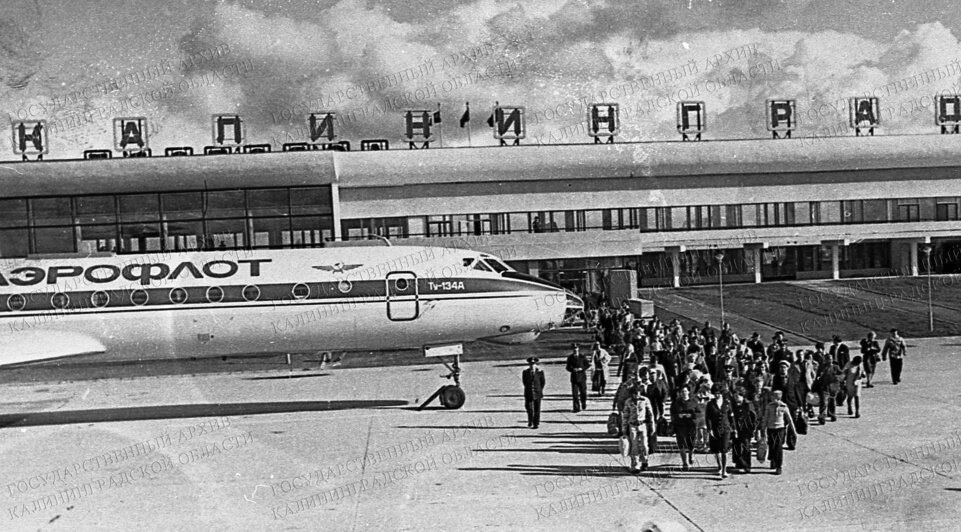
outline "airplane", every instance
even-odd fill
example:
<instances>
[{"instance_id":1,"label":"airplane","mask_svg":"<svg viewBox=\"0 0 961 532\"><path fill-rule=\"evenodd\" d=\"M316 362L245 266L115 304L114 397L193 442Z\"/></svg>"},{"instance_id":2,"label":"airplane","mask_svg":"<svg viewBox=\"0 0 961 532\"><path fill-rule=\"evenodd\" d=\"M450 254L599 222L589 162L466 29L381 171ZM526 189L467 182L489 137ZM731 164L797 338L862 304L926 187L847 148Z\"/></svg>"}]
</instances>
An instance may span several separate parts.
<instances>
[{"instance_id":1,"label":"airplane","mask_svg":"<svg viewBox=\"0 0 961 532\"><path fill-rule=\"evenodd\" d=\"M190 358L245 354L403 349L483 340L504 344L532 342L542 332L560 325L567 311L584 308L581 299L557 285L515 270L493 255L459 248L402 246L376 247L361 246L308 249L171 252L131 255L108 254L73 258L10 259L0 263L0 367L95 353L99 360Z\"/></svg>"}]
</instances>

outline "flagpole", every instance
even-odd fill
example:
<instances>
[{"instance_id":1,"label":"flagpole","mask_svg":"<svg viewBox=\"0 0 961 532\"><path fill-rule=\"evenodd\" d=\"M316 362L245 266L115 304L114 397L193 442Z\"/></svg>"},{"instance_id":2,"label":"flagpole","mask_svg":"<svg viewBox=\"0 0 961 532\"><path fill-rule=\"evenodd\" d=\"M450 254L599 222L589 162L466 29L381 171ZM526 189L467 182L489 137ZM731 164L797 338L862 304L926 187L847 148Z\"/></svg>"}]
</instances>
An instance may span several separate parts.
<instances>
[{"instance_id":1,"label":"flagpole","mask_svg":"<svg viewBox=\"0 0 961 532\"><path fill-rule=\"evenodd\" d=\"M439 139L440 147L443 148L443 123L442 119L439 123ZM437 102L438 113L438 117L442 118L440 114L441 110L441 103Z\"/></svg>"}]
</instances>

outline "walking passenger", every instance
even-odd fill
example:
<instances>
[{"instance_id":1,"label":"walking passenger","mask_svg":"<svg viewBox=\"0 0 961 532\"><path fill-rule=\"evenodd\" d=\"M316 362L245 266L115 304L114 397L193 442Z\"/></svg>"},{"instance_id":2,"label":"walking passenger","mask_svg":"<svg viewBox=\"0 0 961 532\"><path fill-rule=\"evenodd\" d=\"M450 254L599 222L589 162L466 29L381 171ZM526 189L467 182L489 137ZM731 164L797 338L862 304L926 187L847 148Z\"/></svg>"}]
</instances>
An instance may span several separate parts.
<instances>
[{"instance_id":1,"label":"walking passenger","mask_svg":"<svg viewBox=\"0 0 961 532\"><path fill-rule=\"evenodd\" d=\"M580 353L578 344L571 343L573 351L567 359L566 369L570 374L570 378L573 403L573 412L576 413L582 409L586 409L587 395L587 371L590 367L590 363L585 355Z\"/></svg>"},{"instance_id":2,"label":"walking passenger","mask_svg":"<svg viewBox=\"0 0 961 532\"><path fill-rule=\"evenodd\" d=\"M852 416L852 400L854 404L854 417L859 419L860 402L861 380L864 374L861 364L861 356L855 356L844 369L844 375L847 398L847 414Z\"/></svg>"},{"instance_id":3,"label":"walking passenger","mask_svg":"<svg viewBox=\"0 0 961 532\"><path fill-rule=\"evenodd\" d=\"M869 331L866 338L861 340L861 350L866 380L865 388L873 388L872 380L874 376L877 363L881 360L880 354L881 350L880 344L876 339L876 335L873 331Z\"/></svg>"},{"instance_id":4,"label":"walking passenger","mask_svg":"<svg viewBox=\"0 0 961 532\"><path fill-rule=\"evenodd\" d=\"M705 416L707 429L709 436L709 451L714 454L718 467L718 472L722 479L727 477L727 454L730 444L730 439L734 424L734 420L731 405L726 399L720 383L715 383L712 389L713 397L707 404Z\"/></svg>"},{"instance_id":5,"label":"walking passenger","mask_svg":"<svg viewBox=\"0 0 961 532\"><path fill-rule=\"evenodd\" d=\"M602 348L598 342L595 342L593 348L592 359L594 371L592 378L598 395L598 397L604 396L606 388L606 377L611 357L607 350Z\"/></svg>"},{"instance_id":6,"label":"walking passenger","mask_svg":"<svg viewBox=\"0 0 961 532\"><path fill-rule=\"evenodd\" d=\"M890 367L892 379L892 383L896 385L901 381L901 376L903 364L903 358L906 354L906 346L904 340L901 338L897 329L892 329L891 334L887 340L881 353L882 360L884 360L890 355L891 360Z\"/></svg>"},{"instance_id":7,"label":"walking passenger","mask_svg":"<svg viewBox=\"0 0 961 532\"><path fill-rule=\"evenodd\" d=\"M522 371L522 379L524 390L525 407L527 412L528 423L528 427L536 429L539 427L541 404L543 396L543 390L546 384L544 372L537 366L539 359L533 356L528 358L529 368Z\"/></svg>"},{"instance_id":8,"label":"walking passenger","mask_svg":"<svg viewBox=\"0 0 961 532\"><path fill-rule=\"evenodd\" d=\"M671 418L674 428L676 441L682 461L682 470L689 471L689 465L693 462L693 452L695 441L696 423L695 419L697 414L698 405L691 395L690 388L681 385L678 389L678 395L672 400L671 409Z\"/></svg>"},{"instance_id":9,"label":"walking passenger","mask_svg":"<svg viewBox=\"0 0 961 532\"><path fill-rule=\"evenodd\" d=\"M654 415L650 402L641 392L640 387L635 387L625 403L622 412L622 435L628 439L626 450L630 458L630 471L634 473L646 470L648 466L649 439L656 438L654 427ZM642 463L639 470L638 462Z\"/></svg>"},{"instance_id":10,"label":"walking passenger","mask_svg":"<svg viewBox=\"0 0 961 532\"><path fill-rule=\"evenodd\" d=\"M744 473L750 473L752 460L751 441L757 427L757 416L752 403L746 400L746 390L739 385L735 390L732 412L734 420L732 438L733 463L735 468Z\"/></svg>"},{"instance_id":11,"label":"walking passenger","mask_svg":"<svg viewBox=\"0 0 961 532\"><path fill-rule=\"evenodd\" d=\"M849 348L841 342L841 338L837 335L834 335L832 339L832 345L829 351L838 366L842 368L847 366L847 365L850 360L850 355Z\"/></svg>"},{"instance_id":12,"label":"walking passenger","mask_svg":"<svg viewBox=\"0 0 961 532\"><path fill-rule=\"evenodd\" d=\"M820 399L818 420L821 425L825 424L826 416L830 417L831 422L836 421L836 398L837 394L840 390L840 370L828 353L824 358L824 364L818 368L819 373L815 380L814 391L819 394L819 401Z\"/></svg>"},{"instance_id":13,"label":"walking passenger","mask_svg":"<svg viewBox=\"0 0 961 532\"><path fill-rule=\"evenodd\" d=\"M766 431L768 446L768 456L776 475L782 474L783 460L783 447L788 429L793 428L793 420L790 415L787 405L781 401L781 392L776 390L771 393L770 401L766 404L762 419L762 430Z\"/></svg>"}]
</instances>

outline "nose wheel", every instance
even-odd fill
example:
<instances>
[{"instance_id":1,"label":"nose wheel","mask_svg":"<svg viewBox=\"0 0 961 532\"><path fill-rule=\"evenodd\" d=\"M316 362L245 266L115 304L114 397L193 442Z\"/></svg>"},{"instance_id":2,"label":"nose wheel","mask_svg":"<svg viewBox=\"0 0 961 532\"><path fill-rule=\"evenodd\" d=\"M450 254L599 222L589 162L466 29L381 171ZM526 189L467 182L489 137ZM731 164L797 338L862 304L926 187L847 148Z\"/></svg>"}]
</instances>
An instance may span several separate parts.
<instances>
[{"instance_id":1,"label":"nose wheel","mask_svg":"<svg viewBox=\"0 0 961 532\"><path fill-rule=\"evenodd\" d=\"M439 391L439 400L444 407L448 409L458 409L462 407L466 399L466 394L460 386L456 385L447 385L441 387Z\"/></svg>"},{"instance_id":2,"label":"nose wheel","mask_svg":"<svg viewBox=\"0 0 961 532\"><path fill-rule=\"evenodd\" d=\"M441 375L442 377L453 380L455 384L442 386L436 391L423 403L417 409L422 410L436 399L440 401L441 405L448 409L456 410L462 407L466 400L466 394L460 386L460 377L461 371L459 361L460 354L453 356L453 360L450 364L442 359L441 360L444 365L450 372L446 375Z\"/></svg>"}]
</instances>

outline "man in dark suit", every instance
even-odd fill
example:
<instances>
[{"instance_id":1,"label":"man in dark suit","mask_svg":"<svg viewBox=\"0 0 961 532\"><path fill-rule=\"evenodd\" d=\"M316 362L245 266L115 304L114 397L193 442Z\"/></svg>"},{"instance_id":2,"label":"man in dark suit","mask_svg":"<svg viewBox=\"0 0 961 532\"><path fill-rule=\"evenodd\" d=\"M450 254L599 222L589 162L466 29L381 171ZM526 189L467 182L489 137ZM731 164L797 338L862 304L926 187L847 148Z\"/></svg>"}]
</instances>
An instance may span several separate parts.
<instances>
[{"instance_id":1,"label":"man in dark suit","mask_svg":"<svg viewBox=\"0 0 961 532\"><path fill-rule=\"evenodd\" d=\"M524 392L525 406L528 418L528 427L538 428L540 419L541 401L543 397L543 390L546 382L544 372L537 366L539 359L533 356L528 358L529 368L522 371L522 379L524 387Z\"/></svg>"},{"instance_id":2,"label":"man in dark suit","mask_svg":"<svg viewBox=\"0 0 961 532\"><path fill-rule=\"evenodd\" d=\"M784 402L787 406L792 419L796 419L800 408L806 403L804 387L806 383L797 366L785 360L778 362L778 372L774 377L772 383L772 389L781 391ZM797 433L793 431L788 431L786 435L786 442L789 450L796 449Z\"/></svg>"},{"instance_id":3,"label":"man in dark suit","mask_svg":"<svg viewBox=\"0 0 961 532\"><path fill-rule=\"evenodd\" d=\"M832 340L833 344L831 347L829 352L838 366L843 369L850 361L850 354L848 346L841 342L841 338L839 336L835 335Z\"/></svg>"},{"instance_id":4,"label":"man in dark suit","mask_svg":"<svg viewBox=\"0 0 961 532\"><path fill-rule=\"evenodd\" d=\"M590 366L590 362L585 355L580 353L578 344L572 343L573 352L567 359L566 369L570 374L570 378L573 402L573 412L577 413L582 409L586 409L587 395L587 371Z\"/></svg>"}]
</instances>

